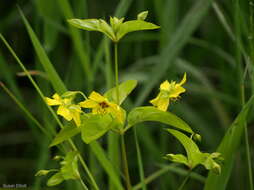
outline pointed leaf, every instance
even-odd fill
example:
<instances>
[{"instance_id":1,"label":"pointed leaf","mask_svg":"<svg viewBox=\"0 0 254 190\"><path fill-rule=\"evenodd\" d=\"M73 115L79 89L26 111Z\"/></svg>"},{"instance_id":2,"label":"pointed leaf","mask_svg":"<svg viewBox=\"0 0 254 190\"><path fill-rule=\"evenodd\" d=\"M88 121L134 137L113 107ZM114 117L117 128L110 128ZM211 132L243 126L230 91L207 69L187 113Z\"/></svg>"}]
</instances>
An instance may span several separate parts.
<instances>
[{"instance_id":1,"label":"pointed leaf","mask_svg":"<svg viewBox=\"0 0 254 190\"><path fill-rule=\"evenodd\" d=\"M199 149L198 147L193 140L184 134L176 130L171 129L167 129L167 131L177 138L181 143L184 147L187 153L187 166L188 166L192 169L198 165L200 164L204 166L207 170L210 170L216 173L217 174L219 174L221 170L221 166L215 161L220 161L221 159L221 154L216 152L216 153L209 154L211 153L202 153ZM178 159L180 158L178 157L177 157ZM183 161L185 160L180 160Z\"/></svg>"},{"instance_id":2,"label":"pointed leaf","mask_svg":"<svg viewBox=\"0 0 254 190\"><path fill-rule=\"evenodd\" d=\"M75 126L76 125L68 125L66 126L60 130L60 131L53 140L50 145L50 147L57 145L61 143L66 140L67 140L76 135L79 133L80 133L80 128Z\"/></svg>"},{"instance_id":3,"label":"pointed leaf","mask_svg":"<svg viewBox=\"0 0 254 190\"><path fill-rule=\"evenodd\" d=\"M59 184L63 182L64 180L64 179L61 173L59 172L55 174L50 178L49 179L47 182L47 185L50 186L54 186Z\"/></svg>"},{"instance_id":4,"label":"pointed leaf","mask_svg":"<svg viewBox=\"0 0 254 190\"><path fill-rule=\"evenodd\" d=\"M74 151L72 152L68 152L66 156L63 161L60 162L61 166L62 164L61 171L62 176L65 180L72 179L79 179L80 177L80 175L78 169L78 152Z\"/></svg>"},{"instance_id":5,"label":"pointed leaf","mask_svg":"<svg viewBox=\"0 0 254 190\"><path fill-rule=\"evenodd\" d=\"M190 133L194 133L188 124L184 121L172 113L159 110L158 109L151 106L145 106L143 107L138 107L134 109L129 113L128 118L128 124L127 128L128 128L138 123L139 123L147 121L155 121L163 123L174 127L185 131Z\"/></svg>"},{"instance_id":6,"label":"pointed leaf","mask_svg":"<svg viewBox=\"0 0 254 190\"><path fill-rule=\"evenodd\" d=\"M137 15L137 20L145 20L148 14L148 11L144 11L142 12Z\"/></svg>"},{"instance_id":7,"label":"pointed leaf","mask_svg":"<svg viewBox=\"0 0 254 190\"><path fill-rule=\"evenodd\" d=\"M42 176L46 175L51 172L55 172L60 170L55 169L51 169L49 170L40 170L34 175L37 176Z\"/></svg>"},{"instance_id":8,"label":"pointed leaf","mask_svg":"<svg viewBox=\"0 0 254 190\"><path fill-rule=\"evenodd\" d=\"M197 145L188 137L184 134L176 130L171 129L167 129L167 131L177 138L181 143L184 147L187 153L188 160L189 166L190 168L194 168L195 166L201 162L202 158L202 154L199 149Z\"/></svg>"},{"instance_id":9,"label":"pointed leaf","mask_svg":"<svg viewBox=\"0 0 254 190\"><path fill-rule=\"evenodd\" d=\"M20 14L28 32L29 36L31 40L37 55L43 67L46 72L48 77L51 82L52 85L57 92L57 93L61 94L65 92L67 90L63 82L54 68L47 55L45 51L42 46L37 37L26 18L25 17L22 11L19 8Z\"/></svg>"},{"instance_id":10,"label":"pointed leaf","mask_svg":"<svg viewBox=\"0 0 254 190\"><path fill-rule=\"evenodd\" d=\"M99 31L98 26L99 28L99 20L97 19L67 19L68 23L77 28L89 31Z\"/></svg>"},{"instance_id":11,"label":"pointed leaf","mask_svg":"<svg viewBox=\"0 0 254 190\"><path fill-rule=\"evenodd\" d=\"M133 90L136 86L137 85L137 81L135 80L130 80L126 81L122 83L118 86L119 90L119 105L121 105L121 104L126 98ZM109 101L113 101L113 102L117 103L116 91L116 87L113 88L107 91L104 95L104 97L106 97Z\"/></svg>"},{"instance_id":12,"label":"pointed leaf","mask_svg":"<svg viewBox=\"0 0 254 190\"><path fill-rule=\"evenodd\" d=\"M165 159L167 159L173 162L180 163L185 165L188 166L188 159L186 158L187 157L181 154L167 154L165 157Z\"/></svg>"},{"instance_id":13,"label":"pointed leaf","mask_svg":"<svg viewBox=\"0 0 254 190\"><path fill-rule=\"evenodd\" d=\"M82 123L80 127L81 129L82 140L87 144L101 137L102 136L110 129L112 121L112 118L110 114L98 115L92 114L88 114L84 117L82 117Z\"/></svg>"},{"instance_id":14,"label":"pointed leaf","mask_svg":"<svg viewBox=\"0 0 254 190\"><path fill-rule=\"evenodd\" d=\"M117 31L117 39L119 40L125 35L130 32L145 30L152 30L160 28L160 26L158 26L152 23L141 20L134 20L130 21L127 21L121 24L121 28L120 26L118 33Z\"/></svg>"},{"instance_id":15,"label":"pointed leaf","mask_svg":"<svg viewBox=\"0 0 254 190\"><path fill-rule=\"evenodd\" d=\"M80 29L86 30L89 31L96 31L101 32L108 36L108 37L114 41L115 40L115 36L113 31L111 27L108 24L108 23L101 19L69 19L68 21L71 25Z\"/></svg>"}]
</instances>

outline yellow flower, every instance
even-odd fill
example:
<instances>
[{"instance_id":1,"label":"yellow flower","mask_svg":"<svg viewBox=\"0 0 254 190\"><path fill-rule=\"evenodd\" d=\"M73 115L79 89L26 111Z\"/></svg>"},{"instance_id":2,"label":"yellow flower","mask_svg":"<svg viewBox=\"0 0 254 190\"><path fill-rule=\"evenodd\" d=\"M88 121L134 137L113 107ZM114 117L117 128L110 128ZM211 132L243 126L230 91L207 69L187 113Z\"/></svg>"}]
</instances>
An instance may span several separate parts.
<instances>
[{"instance_id":1,"label":"yellow flower","mask_svg":"<svg viewBox=\"0 0 254 190\"><path fill-rule=\"evenodd\" d=\"M63 116L65 119L69 121L73 119L77 126L80 126L81 123L80 118L80 113L82 112L80 106L73 104L72 105L72 100L69 98L62 98L56 93L52 96L53 98L53 99L46 97L45 98L46 103L51 106L54 106L59 105L57 112L57 114Z\"/></svg>"},{"instance_id":2,"label":"yellow flower","mask_svg":"<svg viewBox=\"0 0 254 190\"><path fill-rule=\"evenodd\" d=\"M186 91L182 86L186 81L186 74L185 72L183 78L180 83L175 83L177 82L173 81L169 83L167 80L163 82L160 86L160 91L156 98L153 99L149 102L154 106L158 108L159 110L166 111L168 107L171 100L174 100L180 96L180 94Z\"/></svg>"},{"instance_id":3,"label":"yellow flower","mask_svg":"<svg viewBox=\"0 0 254 190\"><path fill-rule=\"evenodd\" d=\"M116 118L122 123L124 122L124 114L120 107L116 104L111 102L106 98L98 93L94 91L89 95L89 96L87 100L84 101L79 103L80 106L84 108L91 108L93 114L105 114L109 113L113 115L112 116Z\"/></svg>"}]
</instances>

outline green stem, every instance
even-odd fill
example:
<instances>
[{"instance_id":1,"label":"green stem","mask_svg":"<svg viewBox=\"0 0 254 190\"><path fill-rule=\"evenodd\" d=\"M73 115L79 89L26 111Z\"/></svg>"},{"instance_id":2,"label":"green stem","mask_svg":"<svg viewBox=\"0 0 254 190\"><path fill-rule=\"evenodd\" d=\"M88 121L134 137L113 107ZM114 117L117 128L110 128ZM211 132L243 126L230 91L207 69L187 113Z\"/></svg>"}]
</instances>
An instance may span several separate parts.
<instances>
[{"instance_id":1,"label":"green stem","mask_svg":"<svg viewBox=\"0 0 254 190\"><path fill-rule=\"evenodd\" d=\"M135 128L133 128L135 141L137 154L138 162L139 170L140 178L142 186L142 190L147 190L145 180L144 169L142 159L140 148L139 142L138 140L137 129Z\"/></svg>"},{"instance_id":2,"label":"green stem","mask_svg":"<svg viewBox=\"0 0 254 190\"><path fill-rule=\"evenodd\" d=\"M114 48L115 62L115 78L116 92L117 103L119 106L119 86L118 82L119 84L118 77L118 47L117 43L114 43Z\"/></svg>"},{"instance_id":3,"label":"green stem","mask_svg":"<svg viewBox=\"0 0 254 190\"><path fill-rule=\"evenodd\" d=\"M190 176L192 170L191 169L188 173L179 187L178 190L182 190L185 185L187 182Z\"/></svg>"},{"instance_id":4,"label":"green stem","mask_svg":"<svg viewBox=\"0 0 254 190\"><path fill-rule=\"evenodd\" d=\"M80 154L79 152L78 156L79 160L80 160L81 164L86 172L91 181L92 184L96 190L99 190L99 188L96 183L90 171L85 162L83 158ZM69 142L72 147L75 151L78 151L77 147L75 145L71 139L70 138Z\"/></svg>"},{"instance_id":5,"label":"green stem","mask_svg":"<svg viewBox=\"0 0 254 190\"><path fill-rule=\"evenodd\" d=\"M85 184L81 178L80 177L80 182L82 186L85 190L89 190L87 186Z\"/></svg>"},{"instance_id":6,"label":"green stem","mask_svg":"<svg viewBox=\"0 0 254 190\"><path fill-rule=\"evenodd\" d=\"M236 58L237 68L239 80L239 86L240 98L241 106L243 107L245 104L245 97L244 80L244 76L243 72L242 63L241 47L242 39L241 40L242 32L240 22L240 11L241 11L240 7L239 0L235 0L235 23L236 43ZM246 155L248 172L249 184L249 189L252 190L253 190L253 178L251 162L250 149L250 147L248 137L249 136L248 133L247 123L248 122L244 121L244 136Z\"/></svg>"},{"instance_id":7,"label":"green stem","mask_svg":"<svg viewBox=\"0 0 254 190\"><path fill-rule=\"evenodd\" d=\"M248 139L248 131L247 124L248 123L244 122L244 135L245 145L247 161L248 172L249 182L249 189L252 190L253 190L253 181L252 168L250 152L250 147ZM241 85L241 94L242 106L244 106L245 102L245 98L244 85Z\"/></svg>"},{"instance_id":8,"label":"green stem","mask_svg":"<svg viewBox=\"0 0 254 190\"><path fill-rule=\"evenodd\" d=\"M125 140L124 139L124 134L122 134L121 137L121 144L122 154L123 168L125 177L126 185L127 190L131 190L132 189L130 177L129 175L128 164L126 152Z\"/></svg>"}]
</instances>

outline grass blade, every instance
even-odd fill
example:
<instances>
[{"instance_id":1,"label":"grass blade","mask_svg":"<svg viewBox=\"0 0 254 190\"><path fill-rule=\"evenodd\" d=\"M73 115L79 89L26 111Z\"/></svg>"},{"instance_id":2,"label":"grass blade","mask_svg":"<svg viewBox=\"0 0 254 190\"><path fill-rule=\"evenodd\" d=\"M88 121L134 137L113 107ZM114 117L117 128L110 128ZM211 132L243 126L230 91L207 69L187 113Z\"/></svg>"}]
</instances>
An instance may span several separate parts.
<instances>
[{"instance_id":1,"label":"grass blade","mask_svg":"<svg viewBox=\"0 0 254 190\"><path fill-rule=\"evenodd\" d=\"M217 150L217 152L221 153L225 161L223 166L222 167L221 173L220 175L216 175L209 171L209 175L206 181L204 190L222 190L226 189L226 186L230 176L234 160L232 157L238 149L242 136L244 132L244 123L246 122L247 116L248 113L251 107L254 103L254 97L253 95L245 105L242 110L238 115L235 120L230 127L224 137Z\"/></svg>"},{"instance_id":2,"label":"grass blade","mask_svg":"<svg viewBox=\"0 0 254 190\"><path fill-rule=\"evenodd\" d=\"M118 176L115 171L115 169L111 163L109 161L105 155L106 155L104 151L99 145L96 141L94 141L89 144L90 146L90 147L96 156L98 160L101 164L105 170L111 178L112 181L117 188L119 190L124 190Z\"/></svg>"},{"instance_id":3,"label":"grass blade","mask_svg":"<svg viewBox=\"0 0 254 190\"><path fill-rule=\"evenodd\" d=\"M20 14L28 32L28 33L33 45L38 57L50 80L52 85L56 91L57 93L61 94L65 92L67 90L64 84L55 70L46 53L39 41L36 35L31 27L29 23L25 17L21 9L19 9Z\"/></svg>"}]
</instances>

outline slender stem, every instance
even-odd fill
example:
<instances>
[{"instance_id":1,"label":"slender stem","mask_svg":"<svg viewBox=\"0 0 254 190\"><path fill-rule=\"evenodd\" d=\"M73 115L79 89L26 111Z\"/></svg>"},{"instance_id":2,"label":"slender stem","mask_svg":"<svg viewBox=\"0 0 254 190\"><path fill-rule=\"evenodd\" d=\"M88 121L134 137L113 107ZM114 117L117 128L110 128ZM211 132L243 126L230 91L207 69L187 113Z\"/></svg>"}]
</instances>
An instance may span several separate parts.
<instances>
[{"instance_id":1,"label":"slender stem","mask_svg":"<svg viewBox=\"0 0 254 190\"><path fill-rule=\"evenodd\" d=\"M178 190L182 190L189 178L192 170L191 169L188 173L179 187Z\"/></svg>"},{"instance_id":2,"label":"slender stem","mask_svg":"<svg viewBox=\"0 0 254 190\"><path fill-rule=\"evenodd\" d=\"M235 0L235 21L236 41L236 60L238 72L239 82L240 101L242 108L245 104L245 94L244 81L244 77L241 57L242 59L241 51L240 51L242 39L241 38L242 34L240 22L239 17L240 19L240 11L241 11L240 7L239 0ZM250 147L248 137L249 136L248 133L247 123L248 122L244 121L244 136L246 155L248 172L249 184L249 189L252 190L253 190L253 178L251 162L250 149Z\"/></svg>"},{"instance_id":3,"label":"slender stem","mask_svg":"<svg viewBox=\"0 0 254 190\"><path fill-rule=\"evenodd\" d=\"M252 190L253 190L253 179L252 168L250 152L250 147L248 139L248 131L247 124L248 123L244 122L244 134L245 146L247 161L248 172L249 182L249 189ZM241 94L242 106L244 106L245 102L244 85L241 85Z\"/></svg>"},{"instance_id":4,"label":"slender stem","mask_svg":"<svg viewBox=\"0 0 254 190\"><path fill-rule=\"evenodd\" d=\"M119 84L118 77L118 47L117 43L114 43L114 48L115 62L115 78L116 92L117 103L119 106L119 86L118 82Z\"/></svg>"},{"instance_id":5,"label":"slender stem","mask_svg":"<svg viewBox=\"0 0 254 190\"><path fill-rule=\"evenodd\" d=\"M91 182L94 187L94 189L99 190L99 188L96 183L90 171L85 162L83 158L80 154L81 153L78 153L78 157L81 163L81 164L86 172L91 181ZM72 140L69 140L69 142L72 147L75 151L78 151L77 147L75 145Z\"/></svg>"},{"instance_id":6,"label":"slender stem","mask_svg":"<svg viewBox=\"0 0 254 190\"><path fill-rule=\"evenodd\" d=\"M81 178L80 177L80 182L82 186L85 190L89 190L87 186L85 184Z\"/></svg>"},{"instance_id":7,"label":"slender stem","mask_svg":"<svg viewBox=\"0 0 254 190\"><path fill-rule=\"evenodd\" d=\"M138 162L139 170L140 178L142 186L142 190L147 190L146 184L145 181L144 169L142 159L140 148L139 142L138 140L137 129L135 128L133 128L135 141L137 154Z\"/></svg>"},{"instance_id":8,"label":"slender stem","mask_svg":"<svg viewBox=\"0 0 254 190\"><path fill-rule=\"evenodd\" d=\"M124 134L122 134L121 137L121 144L122 154L123 168L125 176L126 186L127 190L131 190L132 189L130 177L129 175L128 164L126 152L125 140L124 139Z\"/></svg>"}]
</instances>

